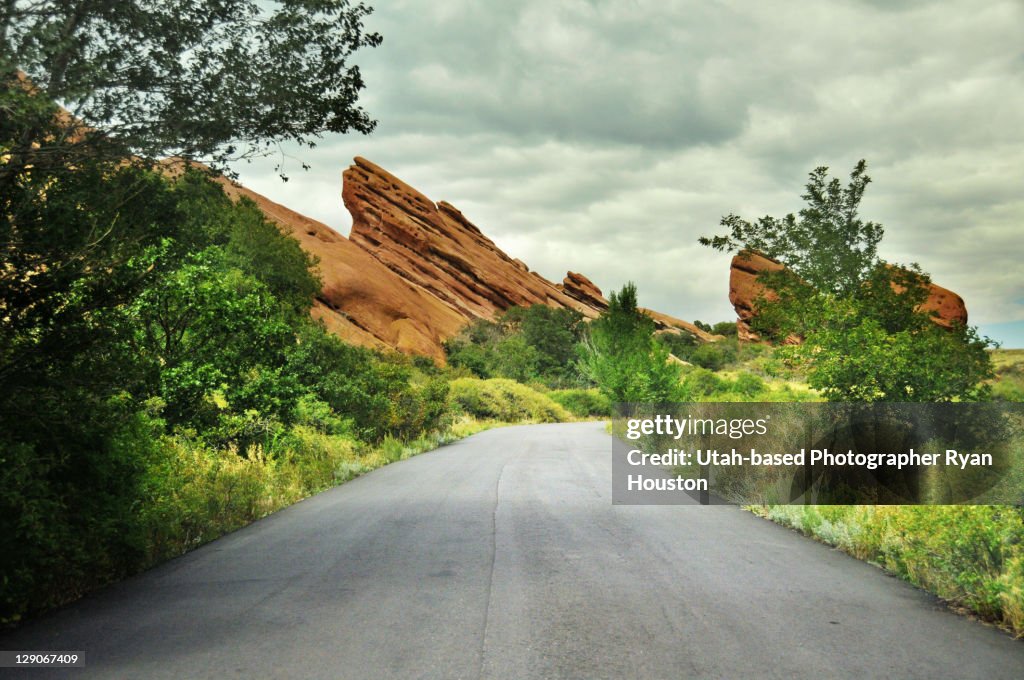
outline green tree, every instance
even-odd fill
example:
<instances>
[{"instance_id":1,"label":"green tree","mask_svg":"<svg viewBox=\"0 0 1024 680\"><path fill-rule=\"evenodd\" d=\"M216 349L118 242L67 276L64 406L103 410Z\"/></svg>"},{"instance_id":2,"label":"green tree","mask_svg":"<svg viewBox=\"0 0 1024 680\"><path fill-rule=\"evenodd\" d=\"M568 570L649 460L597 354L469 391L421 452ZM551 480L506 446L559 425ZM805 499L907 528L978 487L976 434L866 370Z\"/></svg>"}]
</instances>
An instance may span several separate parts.
<instances>
[{"instance_id":1,"label":"green tree","mask_svg":"<svg viewBox=\"0 0 1024 680\"><path fill-rule=\"evenodd\" d=\"M734 321L722 321L712 325L712 334L721 335L728 337L735 337L737 334L737 323Z\"/></svg>"},{"instance_id":2,"label":"green tree","mask_svg":"<svg viewBox=\"0 0 1024 680\"><path fill-rule=\"evenodd\" d=\"M758 276L769 291L757 299L754 329L775 341L797 336L803 342L779 350L785 357L807 368L809 383L834 401L941 401L985 398L988 388L982 383L993 374L985 340L973 328L957 325L947 329L935 324L921 306L929 294L929 277L915 264L904 267L890 265L879 258L876 250L884 232L882 225L858 218L859 205L870 179L866 174L866 162L857 164L845 189L837 179L828 180L827 168L820 167L811 172L803 199L808 203L796 218L791 214L782 219L764 217L753 224L731 214L721 220L729 233L699 240L717 250L740 252L759 251L782 262L787 269Z\"/></svg>"},{"instance_id":3,"label":"green tree","mask_svg":"<svg viewBox=\"0 0 1024 680\"><path fill-rule=\"evenodd\" d=\"M526 309L521 326L524 341L537 352L537 371L543 377L556 382L568 382L573 371L573 362L577 353L577 347L583 328L582 314L572 309L559 309L542 305L534 305Z\"/></svg>"},{"instance_id":4,"label":"green tree","mask_svg":"<svg viewBox=\"0 0 1024 680\"><path fill-rule=\"evenodd\" d=\"M561 387L580 382L574 363L583 326L582 315L575 310L555 308L540 304L527 307L513 307L507 310L494 321L477 320L469 324L455 337L444 343L450 366L467 368L480 378L503 377L523 382L539 380L553 387Z\"/></svg>"},{"instance_id":5,"label":"green tree","mask_svg":"<svg viewBox=\"0 0 1024 680\"><path fill-rule=\"evenodd\" d=\"M609 296L609 308L590 324L580 355L580 370L596 384L613 403L662 402L677 400L680 395L680 366L669 361L669 351L665 345L655 340L655 325L652 319L638 309L636 286L631 282Z\"/></svg>"},{"instance_id":6,"label":"green tree","mask_svg":"<svg viewBox=\"0 0 1024 680\"><path fill-rule=\"evenodd\" d=\"M305 252L295 238L282 232L276 224L268 220L255 203L244 197L234 204L218 183L211 181L207 173L191 169L175 179L172 185L177 211L174 248L171 257L176 260L210 246L222 246L230 264L266 285L270 292L289 310L302 317L308 313L314 297L321 290L321 281L313 270L317 263L314 257Z\"/></svg>"},{"instance_id":7,"label":"green tree","mask_svg":"<svg viewBox=\"0 0 1024 680\"><path fill-rule=\"evenodd\" d=\"M173 2L150 0L4 0L0 8L0 454L0 624L61 601L138 568L145 543L138 507L148 474L160 469L165 426L204 429L202 435L219 441L264 439L293 416L298 396L310 390L291 358L297 325L319 286L304 252L248 204L233 205L210 179L188 172L174 184L151 169L155 158L171 154L210 161L223 170L231 160L265 152L283 140L310 144L323 132L370 131L375 123L356 105L363 81L348 57L360 47L377 45L379 37L361 30L368 8L342 0L184 0ZM372 374L386 384L380 399L398 404L409 394L443 396L437 385L409 386L410 374L399 367ZM404 427L390 410L379 427ZM419 425L438 416L425 406L416 415Z\"/></svg>"},{"instance_id":8,"label":"green tree","mask_svg":"<svg viewBox=\"0 0 1024 680\"><path fill-rule=\"evenodd\" d=\"M131 347L151 366L152 376L148 384L152 396L160 396L166 404L165 415L170 424L192 426L205 438L219 445L231 440L245 446L268 434L267 424L289 424L294 418L294 410L302 392L294 377L282 371L289 346L294 343L294 332L278 302L263 283L232 267L224 251L214 246L188 257L185 263L139 296L131 306L131 319L135 332Z\"/></svg>"},{"instance_id":9,"label":"green tree","mask_svg":"<svg viewBox=\"0 0 1024 680\"><path fill-rule=\"evenodd\" d=\"M838 178L828 179L828 168L820 165L810 173L805 193L801 198L808 204L795 216L791 213L780 219L766 215L755 222L747 221L732 213L722 218L721 226L728 228L728 233L712 237L700 237L699 242L716 250L732 252L742 250L757 251L771 258L783 261L789 270L815 290L843 295L853 294L878 263L877 246L884 233L882 226L873 222L864 222L858 216L859 204L871 179L866 173L866 161L860 160L852 171L849 184L844 188Z\"/></svg>"},{"instance_id":10,"label":"green tree","mask_svg":"<svg viewBox=\"0 0 1024 680\"><path fill-rule=\"evenodd\" d=\"M348 0L285 0L266 2L251 0L63 0L56 2L9 0L0 4L0 75L6 87L5 105L14 103L16 134L5 136L9 161L0 172L1 186L29 167L53 169L67 162L69 156L90 158L104 148L122 158L128 152L148 158L171 156L207 160L222 166L234 159L263 153L279 142L289 140L311 146L321 133L370 132L376 124L356 103L364 84L358 67L348 61L355 50L380 44L380 35L364 32L363 21L372 9ZM54 102L60 102L85 126L71 125L67 117L55 116Z\"/></svg>"},{"instance_id":11,"label":"green tree","mask_svg":"<svg viewBox=\"0 0 1024 680\"><path fill-rule=\"evenodd\" d=\"M404 358L379 356L367 349L346 344L314 321L306 321L299 325L298 342L288 350L287 371L341 417L349 421L353 433L365 441L376 442L388 435L403 437L415 436L440 427L447 405L447 383L440 378L417 373Z\"/></svg>"}]
</instances>

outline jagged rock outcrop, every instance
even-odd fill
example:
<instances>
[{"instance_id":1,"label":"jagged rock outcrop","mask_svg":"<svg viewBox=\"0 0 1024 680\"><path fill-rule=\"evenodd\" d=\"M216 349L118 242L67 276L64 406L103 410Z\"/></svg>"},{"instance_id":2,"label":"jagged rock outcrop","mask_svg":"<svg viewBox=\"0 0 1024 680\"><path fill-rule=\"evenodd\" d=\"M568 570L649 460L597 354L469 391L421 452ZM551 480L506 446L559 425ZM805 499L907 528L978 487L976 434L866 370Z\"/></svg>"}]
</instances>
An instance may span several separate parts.
<instances>
[{"instance_id":1,"label":"jagged rock outcrop","mask_svg":"<svg viewBox=\"0 0 1024 680\"><path fill-rule=\"evenodd\" d=\"M723 339L724 336L711 334L691 323L650 309L642 307L638 308L652 318L655 322L656 328L660 331L674 332L685 331L693 335L703 342L715 342Z\"/></svg>"},{"instance_id":2,"label":"jagged rock outcrop","mask_svg":"<svg viewBox=\"0 0 1024 680\"><path fill-rule=\"evenodd\" d=\"M344 172L343 200L353 217L350 239L402 277L429 291L467 317L489 318L508 307L540 304L578 309L587 316L595 316L595 309L570 297L548 281L502 251L457 209L445 201L435 204L422 194L378 166L358 156L354 165Z\"/></svg>"},{"instance_id":3,"label":"jagged rock outcrop","mask_svg":"<svg viewBox=\"0 0 1024 680\"><path fill-rule=\"evenodd\" d=\"M406 353L424 355L443 361L442 341L456 333L466 322L466 317L428 291L397 274L355 243L324 224L300 214L250 190L222 179L225 190L232 197L244 196L254 201L264 214L299 241L302 247L319 260L318 268L324 286L314 305L313 315L322 319L330 330L349 342L365 346L396 349Z\"/></svg>"},{"instance_id":4,"label":"jagged rock outcrop","mask_svg":"<svg viewBox=\"0 0 1024 680\"><path fill-rule=\"evenodd\" d=\"M587 318L595 318L608 306L599 288L583 275L571 272L559 286L530 270L524 262L509 257L453 206L443 201L436 204L413 188L364 158L359 158L344 172L343 199L354 220L348 239L331 228L226 179L218 178L230 198L248 197L285 232L297 239L305 250L316 257L323 286L311 312L333 332L351 343L378 348L388 348L444 361L443 341L457 333L472 318L489 318L511 307L537 304L576 309ZM647 310L661 330L668 332L690 331L707 342L717 339L685 321ZM176 161L168 161L164 170L173 175Z\"/></svg>"},{"instance_id":5,"label":"jagged rock outcrop","mask_svg":"<svg viewBox=\"0 0 1024 680\"><path fill-rule=\"evenodd\" d=\"M585 276L575 272L569 271L561 284L555 284L558 288L571 297L589 307L596 309L607 309L608 303L601 291L592 281Z\"/></svg>"},{"instance_id":6,"label":"jagged rock outcrop","mask_svg":"<svg viewBox=\"0 0 1024 680\"><path fill-rule=\"evenodd\" d=\"M730 268L729 299L737 314L737 333L739 341L755 341L760 338L750 328L750 321L756 313L754 303L765 291L765 287L756 280L759 273L776 271L783 269L784 265L759 253L745 252L733 257ZM767 299L773 299L773 294L769 290L766 295Z\"/></svg>"},{"instance_id":7,"label":"jagged rock outcrop","mask_svg":"<svg viewBox=\"0 0 1024 680\"><path fill-rule=\"evenodd\" d=\"M750 328L750 322L756 314L755 302L763 293L768 300L772 300L773 294L757 281L758 275L764 272L780 271L786 267L781 263L756 252L743 252L733 257L730 269L729 300L733 305L738 317L737 328L739 340L755 341L760 339ZM962 298L952 291L933 283L929 287L929 297L921 307L922 311L933 312L932 319L936 324L949 328L953 323L966 324L968 319L966 307Z\"/></svg>"}]
</instances>

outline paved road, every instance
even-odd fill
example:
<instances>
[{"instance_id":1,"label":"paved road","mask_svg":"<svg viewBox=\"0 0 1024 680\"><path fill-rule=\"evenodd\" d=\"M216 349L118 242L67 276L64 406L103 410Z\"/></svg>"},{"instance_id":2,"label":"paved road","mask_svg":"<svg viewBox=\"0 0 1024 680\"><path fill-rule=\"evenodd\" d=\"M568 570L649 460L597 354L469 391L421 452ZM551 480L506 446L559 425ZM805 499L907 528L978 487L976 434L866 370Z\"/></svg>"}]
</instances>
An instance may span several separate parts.
<instances>
[{"instance_id":1,"label":"paved road","mask_svg":"<svg viewBox=\"0 0 1024 680\"><path fill-rule=\"evenodd\" d=\"M612 506L609 438L598 423L500 428L377 471L294 506L198 550L44 618L0 641L0 649L83 650L88 667L52 676L83 678L730 678L759 677L1024 678L1024 642L946 611L935 599L863 563L730 506ZM47 671L0 670L13 678L43 677Z\"/></svg>"}]
</instances>

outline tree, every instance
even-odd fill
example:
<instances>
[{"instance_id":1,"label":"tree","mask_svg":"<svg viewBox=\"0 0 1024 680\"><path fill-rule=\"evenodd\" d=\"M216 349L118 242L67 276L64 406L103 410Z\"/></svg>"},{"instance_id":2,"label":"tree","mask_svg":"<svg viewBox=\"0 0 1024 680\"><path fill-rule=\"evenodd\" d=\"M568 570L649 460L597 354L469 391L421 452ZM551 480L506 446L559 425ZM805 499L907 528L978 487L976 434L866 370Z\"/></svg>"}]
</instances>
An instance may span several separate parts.
<instances>
[{"instance_id":1,"label":"tree","mask_svg":"<svg viewBox=\"0 0 1024 680\"><path fill-rule=\"evenodd\" d=\"M638 309L636 286L630 281L620 291L610 294L608 309L590 324L580 356L580 370L596 383L601 390L614 403L639 403L676 401L680 394L680 365L669 362L669 351L665 345L655 340L653 320Z\"/></svg>"},{"instance_id":2,"label":"tree","mask_svg":"<svg viewBox=\"0 0 1024 680\"><path fill-rule=\"evenodd\" d=\"M800 197L808 203L796 216L791 213L780 219L765 215L753 224L732 213L722 218L721 225L730 229L728 234L711 237L700 237L699 243L721 251L751 250L784 262L789 270L816 290L844 295L853 293L878 262L877 246L885 232L880 224L860 220L857 215L859 204L871 179L866 174L866 160L860 160L850 175L851 181L844 189L836 177L828 181L828 168L820 165L810 173L805 193Z\"/></svg>"},{"instance_id":3,"label":"tree","mask_svg":"<svg viewBox=\"0 0 1024 680\"><path fill-rule=\"evenodd\" d=\"M796 336L803 342L780 350L785 357L808 368L808 382L832 401L926 401L971 400L985 398L988 389L982 382L993 374L986 349L991 343L979 337L975 329L959 325L941 328L920 308L928 297L930 278L915 264L896 267L878 258L877 248L884 232L882 225L858 218L859 205L870 179L866 174L866 161L859 161L852 173L850 183L844 189L837 179L828 180L827 167L812 170L803 198L808 204L795 218L791 213L781 220L766 215L753 224L731 214L721 220L729 233L699 240L716 250L741 252L758 251L782 262L787 269L761 274L758 279L770 292L758 297L754 329L775 341Z\"/></svg>"},{"instance_id":4,"label":"tree","mask_svg":"<svg viewBox=\"0 0 1024 680\"><path fill-rule=\"evenodd\" d=\"M347 59L355 49L380 43L360 24L370 9L344 0L48 0L1 0L0 10L0 519L0 625L17 620L24 612L52 606L143 565L148 528L138 506L170 451L163 438L167 425L208 441L270 444L311 390L294 361L296 328L320 287L308 257L250 204L234 205L210 179L189 172L175 182L152 169L154 158L170 154L211 161L219 168L288 140L309 144L324 132L370 131L375 123L355 104L363 80ZM367 389L383 406L387 419L370 424L404 434L438 421L445 390L432 383L409 390L409 374L373 367ZM400 420L411 394L421 406L413 418Z\"/></svg>"},{"instance_id":5,"label":"tree","mask_svg":"<svg viewBox=\"0 0 1024 680\"><path fill-rule=\"evenodd\" d=\"M358 66L347 63L354 50L380 44L381 36L363 31L363 19L373 10L351 0L175 0L60 0L53 2L7 0L0 5L0 76L6 89L1 103L8 118L3 142L11 159L0 172L0 184L8 183L28 167L56 168L66 164L68 155L87 158L103 150L123 157L129 152L149 159L172 155L190 159L205 159L223 168L231 160L267 152L276 142L291 141L310 146L321 133L370 132L376 123L356 103L364 84ZM56 114L55 102L61 103L74 118Z\"/></svg>"},{"instance_id":6,"label":"tree","mask_svg":"<svg viewBox=\"0 0 1024 680\"><path fill-rule=\"evenodd\" d=\"M504 377L523 382L539 379L554 388L579 383L574 364L583 325L582 316L577 310L553 308L539 303L528 307L511 307L494 321L477 320L467 326L456 336L444 344L450 366L467 368L481 378Z\"/></svg>"}]
</instances>

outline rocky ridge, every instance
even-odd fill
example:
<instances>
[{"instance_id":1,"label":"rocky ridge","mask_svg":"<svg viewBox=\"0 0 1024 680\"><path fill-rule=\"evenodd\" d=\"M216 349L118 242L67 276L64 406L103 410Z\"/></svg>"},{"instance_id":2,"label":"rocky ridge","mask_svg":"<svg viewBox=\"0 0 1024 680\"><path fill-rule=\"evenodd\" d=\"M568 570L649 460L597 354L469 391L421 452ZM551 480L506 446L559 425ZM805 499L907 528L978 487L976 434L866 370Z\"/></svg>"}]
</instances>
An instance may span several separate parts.
<instances>
[{"instance_id":1,"label":"rocky ridge","mask_svg":"<svg viewBox=\"0 0 1024 680\"><path fill-rule=\"evenodd\" d=\"M350 343L377 348L388 348L444 362L443 342L472 319L488 319L513 306L546 305L577 310L587 318L596 318L608 305L599 288L581 273L569 272L561 284L552 283L500 249L455 207L444 201L436 203L395 176L362 157L343 173L343 202L352 215L351 235L347 238L331 228L226 179L219 179L229 197L250 199L284 231L297 239L306 251L318 258L323 287L314 305L313 315L323 320L329 329ZM689 331L705 342L718 339L685 321L646 309L662 332Z\"/></svg>"}]
</instances>

